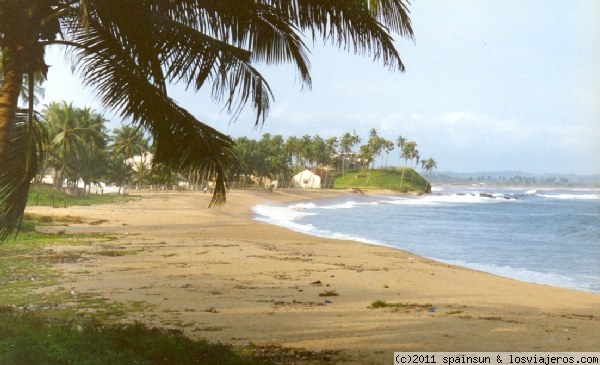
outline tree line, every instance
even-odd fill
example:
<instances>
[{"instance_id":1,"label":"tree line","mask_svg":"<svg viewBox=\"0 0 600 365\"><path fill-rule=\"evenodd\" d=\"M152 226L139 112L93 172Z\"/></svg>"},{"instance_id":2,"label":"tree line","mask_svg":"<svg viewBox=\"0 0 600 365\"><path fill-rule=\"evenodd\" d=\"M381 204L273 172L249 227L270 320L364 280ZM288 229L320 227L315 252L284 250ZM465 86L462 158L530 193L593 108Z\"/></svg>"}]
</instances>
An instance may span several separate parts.
<instances>
[{"instance_id":1,"label":"tree line","mask_svg":"<svg viewBox=\"0 0 600 365\"><path fill-rule=\"evenodd\" d=\"M154 150L151 139L147 138L141 129L126 125L109 132L106 127L107 120L91 109L74 107L72 103L63 102L51 102L43 108L41 121L38 125L42 139L41 159L40 168L35 179L37 184L41 183L47 173L51 172L54 187L60 190L66 188L77 190L78 181L83 181L83 194L95 183L111 183L121 187L133 181L138 185L149 183L170 185L176 177L174 171L162 164L155 164L150 169L150 161L144 160L144 156ZM133 156L141 156L136 161Z\"/></svg>"},{"instance_id":2,"label":"tree line","mask_svg":"<svg viewBox=\"0 0 600 365\"><path fill-rule=\"evenodd\" d=\"M424 172L430 172L437 168L437 163L433 158L421 159L417 143L400 135L395 142L381 137L375 129L371 129L368 138L364 139L354 132L347 132L340 136L323 137L319 135L290 136L286 139L279 135L273 135L266 133L258 140L241 137L235 140L235 151L241 163L236 171L237 175L250 175L285 181L290 179L293 174L305 169L338 170L343 175L347 169L375 169L377 160L381 162L380 168L388 168L390 155L395 149L399 161L404 159L404 168L415 168L420 164Z\"/></svg>"},{"instance_id":3,"label":"tree line","mask_svg":"<svg viewBox=\"0 0 600 365\"><path fill-rule=\"evenodd\" d=\"M106 120L99 114L88 108L77 108L67 101L49 103L43 108L40 128L46 137L43 143L40 168L35 181L39 184L48 172L52 173L55 188L76 190L79 181L83 181L83 194L95 183L103 182L123 186L131 184L136 186L151 185L169 187L179 181L186 181L191 185L206 185L206 181L184 169L176 170L160 163L151 162L151 157L156 148L151 138L147 137L141 129L126 125L109 132L106 127ZM241 137L234 140L234 151L239 163L230 169L227 180L231 183L238 180L244 186L252 178L268 178L272 180L289 181L294 174L305 169L337 170L344 174L347 169L371 169L376 167L376 161L380 159L382 168L388 167L390 154L396 149L398 160L404 159L404 167L416 167L420 161L422 170L429 172L438 166L433 158L421 160L417 143L400 136L393 142L379 136L375 129L371 129L368 138L363 139L354 132L326 138L317 135L291 136L287 138L266 133L258 140Z\"/></svg>"}]
</instances>

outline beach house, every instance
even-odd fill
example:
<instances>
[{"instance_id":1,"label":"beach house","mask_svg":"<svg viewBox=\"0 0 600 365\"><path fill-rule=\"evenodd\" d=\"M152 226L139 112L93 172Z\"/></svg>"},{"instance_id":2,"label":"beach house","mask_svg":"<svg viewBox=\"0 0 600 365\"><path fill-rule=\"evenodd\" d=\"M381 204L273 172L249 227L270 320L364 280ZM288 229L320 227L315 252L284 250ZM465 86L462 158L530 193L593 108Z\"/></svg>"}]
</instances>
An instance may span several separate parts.
<instances>
[{"instance_id":1,"label":"beach house","mask_svg":"<svg viewBox=\"0 0 600 365\"><path fill-rule=\"evenodd\" d=\"M299 173L293 176L292 181L292 186L296 188L300 188L317 189L321 188L321 177L309 170L304 170Z\"/></svg>"}]
</instances>

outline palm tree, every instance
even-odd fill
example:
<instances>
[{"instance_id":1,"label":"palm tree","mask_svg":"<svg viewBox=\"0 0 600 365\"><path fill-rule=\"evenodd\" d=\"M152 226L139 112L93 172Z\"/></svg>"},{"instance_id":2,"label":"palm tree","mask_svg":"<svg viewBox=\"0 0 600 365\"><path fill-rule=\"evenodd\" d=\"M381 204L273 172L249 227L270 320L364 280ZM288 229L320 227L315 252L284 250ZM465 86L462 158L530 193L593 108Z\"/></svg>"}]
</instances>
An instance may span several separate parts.
<instances>
[{"instance_id":1,"label":"palm tree","mask_svg":"<svg viewBox=\"0 0 600 365\"><path fill-rule=\"evenodd\" d=\"M356 130L353 130L353 134L351 136L350 134L349 143L349 148L350 148L349 152L351 152L353 148L359 144L360 144L361 140L360 136L356 133ZM354 159L354 166L352 167L356 168L356 162Z\"/></svg>"},{"instance_id":2,"label":"palm tree","mask_svg":"<svg viewBox=\"0 0 600 365\"><path fill-rule=\"evenodd\" d=\"M100 115L88 108L77 109L78 133L84 137L85 143L79 153L75 155L70 167L72 169L73 179L76 183L80 178L84 183L83 193L85 194L85 187L91 188L91 182L98 183L108 168L107 145L109 138L106 132L104 124L107 121Z\"/></svg>"},{"instance_id":3,"label":"palm tree","mask_svg":"<svg viewBox=\"0 0 600 365\"><path fill-rule=\"evenodd\" d=\"M50 103L46 108L44 113L47 125L50 131L51 143L54 148L54 154L58 157L59 165L57 166L60 172L56 176L55 184L62 190L64 179L67 173L67 166L68 162L79 159L81 154L87 149L92 151L103 150L105 146L105 135L102 130L104 120L98 115L94 113L89 109L80 109L73 107L72 103L68 104L64 101L61 103ZM77 172L74 173L75 180L77 180Z\"/></svg>"},{"instance_id":4,"label":"palm tree","mask_svg":"<svg viewBox=\"0 0 600 365\"><path fill-rule=\"evenodd\" d=\"M385 162L385 166L387 169L387 164L390 151L391 152L394 150L395 146L393 142L389 140L383 139L382 143L383 145L383 149L386 154Z\"/></svg>"},{"instance_id":5,"label":"palm tree","mask_svg":"<svg viewBox=\"0 0 600 365\"><path fill-rule=\"evenodd\" d=\"M350 133L346 132L341 136L339 144L340 148L340 154L342 161L342 173L344 177L345 175L345 163L347 154L351 151L351 137Z\"/></svg>"},{"instance_id":6,"label":"palm tree","mask_svg":"<svg viewBox=\"0 0 600 365\"><path fill-rule=\"evenodd\" d=\"M21 99L26 103L29 103L31 98L32 105L36 105L39 104L39 97L44 97L44 89L42 86L45 79L45 75L43 75L39 72L35 72L31 77L27 74L23 76L23 85L19 97ZM3 55L0 51L0 86L4 83Z\"/></svg>"},{"instance_id":7,"label":"palm tree","mask_svg":"<svg viewBox=\"0 0 600 365\"><path fill-rule=\"evenodd\" d=\"M118 128L113 131L114 135L114 141L112 145L112 152L116 155L123 155L126 159L134 157L136 155L141 155L149 150L148 142L140 128L134 128L128 125L126 125L121 128Z\"/></svg>"},{"instance_id":8,"label":"palm tree","mask_svg":"<svg viewBox=\"0 0 600 365\"><path fill-rule=\"evenodd\" d=\"M372 163L373 161L373 168L375 168L375 159L380 156L381 153L383 149L383 140L378 134L377 132L374 128L370 130L368 142L367 142L369 150L372 152L373 158Z\"/></svg>"},{"instance_id":9,"label":"palm tree","mask_svg":"<svg viewBox=\"0 0 600 365\"><path fill-rule=\"evenodd\" d=\"M399 163L400 165L400 160L402 157L404 146L407 141L407 139L403 136L401 135L397 137L396 144L400 151L399 158Z\"/></svg>"},{"instance_id":10,"label":"palm tree","mask_svg":"<svg viewBox=\"0 0 600 365\"><path fill-rule=\"evenodd\" d=\"M137 190L141 189L145 181L148 176L149 172L151 172L150 164L142 159L139 160L131 160L127 163L131 163L132 175L136 182L136 188Z\"/></svg>"},{"instance_id":11,"label":"palm tree","mask_svg":"<svg viewBox=\"0 0 600 365\"><path fill-rule=\"evenodd\" d=\"M300 161L300 157L302 153L302 142L298 137L294 136L290 136L285 142L283 148L285 152L288 156L292 164L292 173L296 173L299 169Z\"/></svg>"},{"instance_id":12,"label":"palm tree","mask_svg":"<svg viewBox=\"0 0 600 365\"><path fill-rule=\"evenodd\" d=\"M132 120L151 134L156 146L155 161L165 163L180 171L197 171L216 177L216 187L211 205L225 202L227 171L237 163L230 138L198 120L169 96L167 86L178 82L195 91L205 87L210 89L214 99L236 118L247 103L255 110L255 124L264 123L272 98L271 88L254 66L258 61L267 64L293 63L304 86L310 87L309 51L303 39L304 33L314 39L319 37L339 47L370 55L393 70L404 71L404 65L390 35L391 31L411 39L413 33L405 0L369 0L324 2L303 0L223 0L219 1L163 0L129 1L113 0L5 0L0 3L0 51L3 55L4 81L0 89L0 210L2 220L0 239L10 233L20 220L24 209L23 194L27 189L29 171L13 160L24 158L13 151L23 151L32 128L18 135L12 132L18 123L33 119L31 110L28 115L17 111L18 100L23 84L23 75L46 74L48 68L44 60L46 47L59 46L71 55L66 60L86 84L96 91L104 107L114 110L125 120ZM36 144L28 144L29 149L36 148ZM18 209L11 209L18 202Z\"/></svg>"},{"instance_id":13,"label":"palm tree","mask_svg":"<svg viewBox=\"0 0 600 365\"><path fill-rule=\"evenodd\" d=\"M432 158L428 158L428 159L421 161L422 167L423 169L431 175L431 172L435 169L437 169L437 162Z\"/></svg>"},{"instance_id":14,"label":"palm tree","mask_svg":"<svg viewBox=\"0 0 600 365\"><path fill-rule=\"evenodd\" d=\"M405 165L402 171L401 178L401 182L400 187L402 187L404 177L406 168L407 168L408 160L412 160L416 158L417 160L419 157L419 153L417 149L417 143L413 141L405 141L403 144L402 152L401 157L405 159Z\"/></svg>"},{"instance_id":15,"label":"palm tree","mask_svg":"<svg viewBox=\"0 0 600 365\"><path fill-rule=\"evenodd\" d=\"M113 156L107 160L107 168L105 177L107 181L113 183L119 187L117 194L121 194L121 189L124 188L127 183L133 172L131 165L127 164L123 155Z\"/></svg>"},{"instance_id":16,"label":"palm tree","mask_svg":"<svg viewBox=\"0 0 600 365\"><path fill-rule=\"evenodd\" d=\"M86 189L91 190L91 184L100 182L102 177L106 175L109 168L108 156L105 150L93 148L82 150L76 160L72 162L72 166L75 176L75 181L82 180L84 184L83 189L83 195L85 195Z\"/></svg>"}]
</instances>

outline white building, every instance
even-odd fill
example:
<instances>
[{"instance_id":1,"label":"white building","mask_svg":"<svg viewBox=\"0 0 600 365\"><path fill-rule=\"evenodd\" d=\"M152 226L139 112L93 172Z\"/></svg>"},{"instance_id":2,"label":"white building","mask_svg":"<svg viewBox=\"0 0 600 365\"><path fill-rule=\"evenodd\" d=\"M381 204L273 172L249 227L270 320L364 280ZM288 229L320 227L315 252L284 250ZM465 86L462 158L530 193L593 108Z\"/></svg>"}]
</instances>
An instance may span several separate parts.
<instances>
[{"instance_id":1,"label":"white building","mask_svg":"<svg viewBox=\"0 0 600 365\"><path fill-rule=\"evenodd\" d=\"M143 164L146 169L151 169L152 164L153 156L150 152L145 152L141 155L136 155L131 158L126 159L125 162L127 165L131 166L134 171L138 172L139 170L140 165Z\"/></svg>"},{"instance_id":2,"label":"white building","mask_svg":"<svg viewBox=\"0 0 600 365\"><path fill-rule=\"evenodd\" d=\"M321 188L321 177L309 170L305 170L293 176L292 183L293 187L298 188L302 188L317 189Z\"/></svg>"}]
</instances>

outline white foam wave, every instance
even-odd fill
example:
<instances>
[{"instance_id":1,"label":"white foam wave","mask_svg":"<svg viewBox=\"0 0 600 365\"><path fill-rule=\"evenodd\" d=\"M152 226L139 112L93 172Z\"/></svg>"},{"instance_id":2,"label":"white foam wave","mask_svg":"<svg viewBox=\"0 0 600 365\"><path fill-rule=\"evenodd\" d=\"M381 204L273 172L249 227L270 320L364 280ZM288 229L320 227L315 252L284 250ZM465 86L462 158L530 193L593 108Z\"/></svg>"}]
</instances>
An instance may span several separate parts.
<instances>
[{"instance_id":1,"label":"white foam wave","mask_svg":"<svg viewBox=\"0 0 600 365\"><path fill-rule=\"evenodd\" d=\"M300 219L306 216L313 215L317 213L312 213L301 210L298 210L291 207L282 207L262 205L257 205L252 208L253 212L259 215L264 217L268 217L274 221L290 222L296 220Z\"/></svg>"},{"instance_id":2,"label":"white foam wave","mask_svg":"<svg viewBox=\"0 0 600 365\"><path fill-rule=\"evenodd\" d=\"M313 209L317 208L317 205L313 203L296 203L298 204L290 205L289 208L298 210L303 209Z\"/></svg>"},{"instance_id":3,"label":"white foam wave","mask_svg":"<svg viewBox=\"0 0 600 365\"><path fill-rule=\"evenodd\" d=\"M452 203L458 204L463 203L463 204L486 203L494 203L512 201L518 201L513 197L501 193L497 194L486 194L482 195L478 194L463 194L441 195L433 195L411 198L404 198L388 201L385 203L403 205L434 205Z\"/></svg>"},{"instance_id":4,"label":"white foam wave","mask_svg":"<svg viewBox=\"0 0 600 365\"><path fill-rule=\"evenodd\" d=\"M350 209L355 207L360 204L360 203L353 201L348 201L346 202L332 205L322 206L319 208L326 209L330 209L328 210L337 209Z\"/></svg>"},{"instance_id":5,"label":"white foam wave","mask_svg":"<svg viewBox=\"0 0 600 365\"><path fill-rule=\"evenodd\" d=\"M600 199L600 195L596 194L536 194L536 196L540 197L553 199L572 200L598 200Z\"/></svg>"},{"instance_id":6,"label":"white foam wave","mask_svg":"<svg viewBox=\"0 0 600 365\"><path fill-rule=\"evenodd\" d=\"M349 209L354 208L358 206L371 205L377 205L380 203L378 202L374 202L362 203L354 201L346 201L348 202L340 203L341 204L328 205L319 207L319 208L324 209L332 210L339 209Z\"/></svg>"},{"instance_id":7,"label":"white foam wave","mask_svg":"<svg viewBox=\"0 0 600 365\"><path fill-rule=\"evenodd\" d=\"M329 238L343 240L351 240L371 244L384 245L377 241L368 239L364 237L326 230L317 228L310 224L302 224L294 221L308 215L314 215L315 213L300 212L293 208L296 206L284 207L279 207L262 205L258 205L251 208L257 215L254 219L263 222L279 226L298 232L324 238Z\"/></svg>"}]
</instances>

